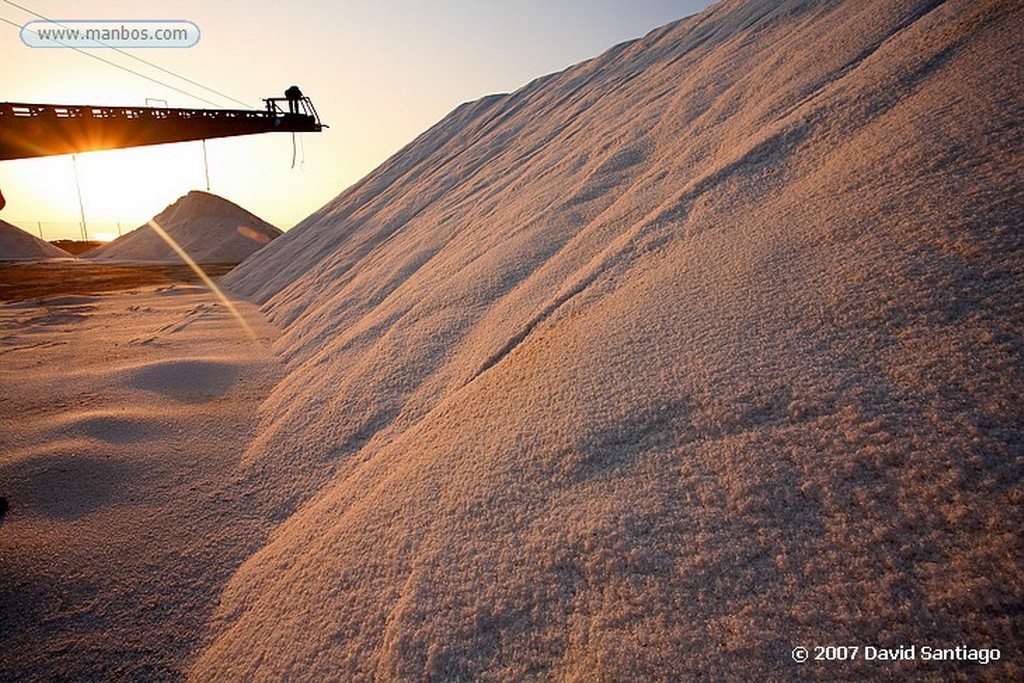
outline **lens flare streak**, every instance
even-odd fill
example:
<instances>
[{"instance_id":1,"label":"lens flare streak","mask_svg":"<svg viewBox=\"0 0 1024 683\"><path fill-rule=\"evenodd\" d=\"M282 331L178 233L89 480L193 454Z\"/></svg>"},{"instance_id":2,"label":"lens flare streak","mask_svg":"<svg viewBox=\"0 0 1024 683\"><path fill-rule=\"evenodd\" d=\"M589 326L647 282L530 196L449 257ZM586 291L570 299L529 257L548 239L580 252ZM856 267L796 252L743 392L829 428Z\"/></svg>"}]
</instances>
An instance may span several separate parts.
<instances>
[{"instance_id":1,"label":"lens flare streak","mask_svg":"<svg viewBox=\"0 0 1024 683\"><path fill-rule=\"evenodd\" d=\"M173 238L154 220L149 220L148 224L199 277L204 284L210 289L227 308L249 337L254 340L258 339L255 333L247 322L237 309L218 286Z\"/></svg>"}]
</instances>

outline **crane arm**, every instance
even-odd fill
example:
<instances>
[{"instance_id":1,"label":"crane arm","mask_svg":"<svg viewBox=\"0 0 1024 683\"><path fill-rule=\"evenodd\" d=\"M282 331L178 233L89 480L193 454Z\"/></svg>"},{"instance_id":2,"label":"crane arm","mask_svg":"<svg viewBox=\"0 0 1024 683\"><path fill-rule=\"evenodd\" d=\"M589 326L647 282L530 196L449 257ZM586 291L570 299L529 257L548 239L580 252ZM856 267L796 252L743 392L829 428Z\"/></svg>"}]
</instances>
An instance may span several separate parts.
<instances>
[{"instance_id":1,"label":"crane arm","mask_svg":"<svg viewBox=\"0 0 1024 683\"><path fill-rule=\"evenodd\" d=\"M215 138L273 132L319 132L323 127L309 98L300 96L296 98L268 98L266 110L157 108L153 107L109 107L103 106L0 103L0 160L7 160ZM283 111L276 103L288 101L288 111Z\"/></svg>"}]
</instances>

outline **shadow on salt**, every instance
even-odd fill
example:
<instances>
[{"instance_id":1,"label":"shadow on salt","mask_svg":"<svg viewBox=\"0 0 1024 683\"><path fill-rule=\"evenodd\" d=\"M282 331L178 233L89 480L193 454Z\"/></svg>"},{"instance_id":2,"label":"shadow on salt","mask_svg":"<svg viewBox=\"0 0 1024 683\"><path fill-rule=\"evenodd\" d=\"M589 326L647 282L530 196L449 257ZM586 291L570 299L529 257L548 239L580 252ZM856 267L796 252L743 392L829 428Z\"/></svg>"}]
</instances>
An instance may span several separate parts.
<instances>
[{"instance_id":1,"label":"shadow on salt","mask_svg":"<svg viewBox=\"0 0 1024 683\"><path fill-rule=\"evenodd\" d=\"M225 394L237 380L240 370L235 364L205 360L177 360L152 364L133 370L127 380L129 386L159 394L183 403L203 403L211 401Z\"/></svg>"},{"instance_id":2,"label":"shadow on salt","mask_svg":"<svg viewBox=\"0 0 1024 683\"><path fill-rule=\"evenodd\" d=\"M79 452L59 452L23 461L19 466L17 476L10 476L13 486L14 499L19 506L36 510L45 517L67 521L80 518L108 504L114 496L135 473L129 464L110 459L90 456Z\"/></svg>"}]
</instances>

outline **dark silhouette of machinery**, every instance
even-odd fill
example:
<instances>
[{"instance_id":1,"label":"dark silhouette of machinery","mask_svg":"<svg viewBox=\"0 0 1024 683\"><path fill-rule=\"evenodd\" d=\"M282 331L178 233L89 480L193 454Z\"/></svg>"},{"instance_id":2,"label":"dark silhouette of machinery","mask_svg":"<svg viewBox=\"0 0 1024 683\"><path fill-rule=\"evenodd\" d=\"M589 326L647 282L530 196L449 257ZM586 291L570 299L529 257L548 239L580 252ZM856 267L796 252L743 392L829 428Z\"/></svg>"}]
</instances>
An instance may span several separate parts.
<instances>
[{"instance_id":1,"label":"dark silhouette of machinery","mask_svg":"<svg viewBox=\"0 0 1024 683\"><path fill-rule=\"evenodd\" d=\"M302 94L297 86L291 86L282 98L267 98L265 110L221 109L201 109L0 103L0 160L8 160L168 143L273 132L319 132L324 128L310 99Z\"/></svg>"},{"instance_id":2,"label":"dark silhouette of machinery","mask_svg":"<svg viewBox=\"0 0 1024 683\"><path fill-rule=\"evenodd\" d=\"M285 98L287 99L289 107L289 113L299 113L299 107L302 102L308 98L305 99L297 85L291 85L285 92Z\"/></svg>"}]
</instances>

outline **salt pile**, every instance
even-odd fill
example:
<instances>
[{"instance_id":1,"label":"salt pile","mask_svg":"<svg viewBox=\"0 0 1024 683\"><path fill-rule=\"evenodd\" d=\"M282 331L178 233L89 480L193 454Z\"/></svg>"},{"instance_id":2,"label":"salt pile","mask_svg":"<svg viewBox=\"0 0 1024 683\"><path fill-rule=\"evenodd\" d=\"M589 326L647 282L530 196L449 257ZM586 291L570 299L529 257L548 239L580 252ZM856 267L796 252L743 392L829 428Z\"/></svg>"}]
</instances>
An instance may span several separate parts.
<instances>
[{"instance_id":1,"label":"salt pile","mask_svg":"<svg viewBox=\"0 0 1024 683\"><path fill-rule=\"evenodd\" d=\"M73 258L71 254L5 221L0 220L0 260L40 260L58 258Z\"/></svg>"},{"instance_id":2,"label":"salt pile","mask_svg":"<svg viewBox=\"0 0 1024 683\"><path fill-rule=\"evenodd\" d=\"M197 263L236 263L240 262L282 234L281 230L229 201L216 195L198 191L191 191L152 219ZM175 250L147 223L107 244L87 252L84 256L91 259L155 262L183 262Z\"/></svg>"},{"instance_id":3,"label":"salt pile","mask_svg":"<svg viewBox=\"0 0 1024 683\"><path fill-rule=\"evenodd\" d=\"M243 457L251 479L281 488L280 527L226 585L210 644L190 672L196 680L773 680L982 676L1020 681L1024 429L1024 232L1022 4L1011 2L730 0L514 92L463 105L360 182L227 276L228 285L257 299L283 332L277 346L290 371L262 407L260 432ZM792 648L831 644L1002 648L999 662L794 662Z\"/></svg>"}]
</instances>

